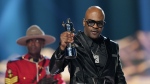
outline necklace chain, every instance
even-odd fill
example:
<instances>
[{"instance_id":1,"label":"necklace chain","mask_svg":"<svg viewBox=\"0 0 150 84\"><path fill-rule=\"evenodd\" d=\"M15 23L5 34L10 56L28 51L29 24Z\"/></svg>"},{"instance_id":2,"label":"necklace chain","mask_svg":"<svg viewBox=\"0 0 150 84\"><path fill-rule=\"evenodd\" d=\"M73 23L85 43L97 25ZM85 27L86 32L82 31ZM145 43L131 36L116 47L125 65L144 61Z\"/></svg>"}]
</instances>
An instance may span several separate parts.
<instances>
[{"instance_id":1,"label":"necklace chain","mask_svg":"<svg viewBox=\"0 0 150 84\"><path fill-rule=\"evenodd\" d=\"M97 52L99 48L99 44L95 52L95 54L91 49L91 51L94 56Z\"/></svg>"},{"instance_id":2,"label":"necklace chain","mask_svg":"<svg viewBox=\"0 0 150 84\"><path fill-rule=\"evenodd\" d=\"M91 51L93 55L94 60L95 58L95 63L99 63L99 55L96 55L97 52L99 48L99 44L94 54L92 50Z\"/></svg>"}]
</instances>

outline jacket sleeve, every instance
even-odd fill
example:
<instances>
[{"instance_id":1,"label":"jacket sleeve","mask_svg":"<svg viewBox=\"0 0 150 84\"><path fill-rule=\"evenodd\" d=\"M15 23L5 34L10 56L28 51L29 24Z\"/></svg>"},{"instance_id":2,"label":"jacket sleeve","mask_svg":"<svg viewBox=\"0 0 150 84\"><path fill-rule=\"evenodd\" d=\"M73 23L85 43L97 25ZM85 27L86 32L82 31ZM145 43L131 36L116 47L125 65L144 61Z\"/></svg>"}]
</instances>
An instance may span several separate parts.
<instances>
[{"instance_id":1,"label":"jacket sleeve","mask_svg":"<svg viewBox=\"0 0 150 84\"><path fill-rule=\"evenodd\" d=\"M66 60L64 55L65 53L65 51L61 51L60 48L57 48L53 55L52 56L49 66L50 70L49 68L51 74L57 74L63 71L64 71L64 69L67 65L69 62L69 60Z\"/></svg>"},{"instance_id":2,"label":"jacket sleeve","mask_svg":"<svg viewBox=\"0 0 150 84\"><path fill-rule=\"evenodd\" d=\"M118 65L116 69L115 80L116 84L127 84L125 79L124 74L122 70L122 67L119 54L118 55ZM117 43L117 50L119 53L119 47Z\"/></svg>"},{"instance_id":3,"label":"jacket sleeve","mask_svg":"<svg viewBox=\"0 0 150 84\"><path fill-rule=\"evenodd\" d=\"M15 64L13 63L15 62L8 62L7 65L7 67L5 75L5 84L11 84L9 83L15 84L19 84L18 79L17 68Z\"/></svg>"}]
</instances>

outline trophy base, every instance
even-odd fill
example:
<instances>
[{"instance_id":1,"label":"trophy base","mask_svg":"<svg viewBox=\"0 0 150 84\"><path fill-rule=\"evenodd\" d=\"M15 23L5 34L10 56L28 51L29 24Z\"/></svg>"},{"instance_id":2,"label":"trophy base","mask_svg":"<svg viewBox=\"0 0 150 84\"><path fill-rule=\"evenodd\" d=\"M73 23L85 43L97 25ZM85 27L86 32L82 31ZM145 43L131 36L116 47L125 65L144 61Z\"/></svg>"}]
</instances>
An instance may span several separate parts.
<instances>
[{"instance_id":1,"label":"trophy base","mask_svg":"<svg viewBox=\"0 0 150 84\"><path fill-rule=\"evenodd\" d=\"M67 56L64 58L69 59L75 59L77 57L75 56Z\"/></svg>"}]
</instances>

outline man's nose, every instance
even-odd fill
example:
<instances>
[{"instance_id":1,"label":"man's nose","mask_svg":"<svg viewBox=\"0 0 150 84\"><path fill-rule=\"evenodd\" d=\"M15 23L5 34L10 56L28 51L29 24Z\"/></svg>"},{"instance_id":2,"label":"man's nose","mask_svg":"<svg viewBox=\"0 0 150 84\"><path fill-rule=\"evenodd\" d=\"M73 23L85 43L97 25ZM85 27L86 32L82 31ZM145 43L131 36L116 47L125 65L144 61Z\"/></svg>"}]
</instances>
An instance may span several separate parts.
<instances>
[{"instance_id":1,"label":"man's nose","mask_svg":"<svg viewBox=\"0 0 150 84\"><path fill-rule=\"evenodd\" d=\"M31 41L31 45L35 45L35 41Z\"/></svg>"},{"instance_id":2,"label":"man's nose","mask_svg":"<svg viewBox=\"0 0 150 84\"><path fill-rule=\"evenodd\" d=\"M95 23L93 27L94 28L99 28L97 24Z\"/></svg>"}]
</instances>

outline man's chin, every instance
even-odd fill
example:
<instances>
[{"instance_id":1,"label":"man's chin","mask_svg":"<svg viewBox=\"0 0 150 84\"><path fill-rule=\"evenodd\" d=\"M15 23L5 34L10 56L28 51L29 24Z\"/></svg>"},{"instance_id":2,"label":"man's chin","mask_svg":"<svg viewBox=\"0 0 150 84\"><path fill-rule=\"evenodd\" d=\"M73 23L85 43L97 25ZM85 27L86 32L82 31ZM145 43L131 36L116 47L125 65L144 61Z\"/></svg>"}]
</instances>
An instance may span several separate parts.
<instances>
[{"instance_id":1,"label":"man's chin","mask_svg":"<svg viewBox=\"0 0 150 84\"><path fill-rule=\"evenodd\" d=\"M98 35L92 35L94 34L90 35L90 38L92 39L96 39L100 36Z\"/></svg>"},{"instance_id":2,"label":"man's chin","mask_svg":"<svg viewBox=\"0 0 150 84\"><path fill-rule=\"evenodd\" d=\"M33 55L37 55L37 53L35 52L31 52L28 54Z\"/></svg>"}]
</instances>

